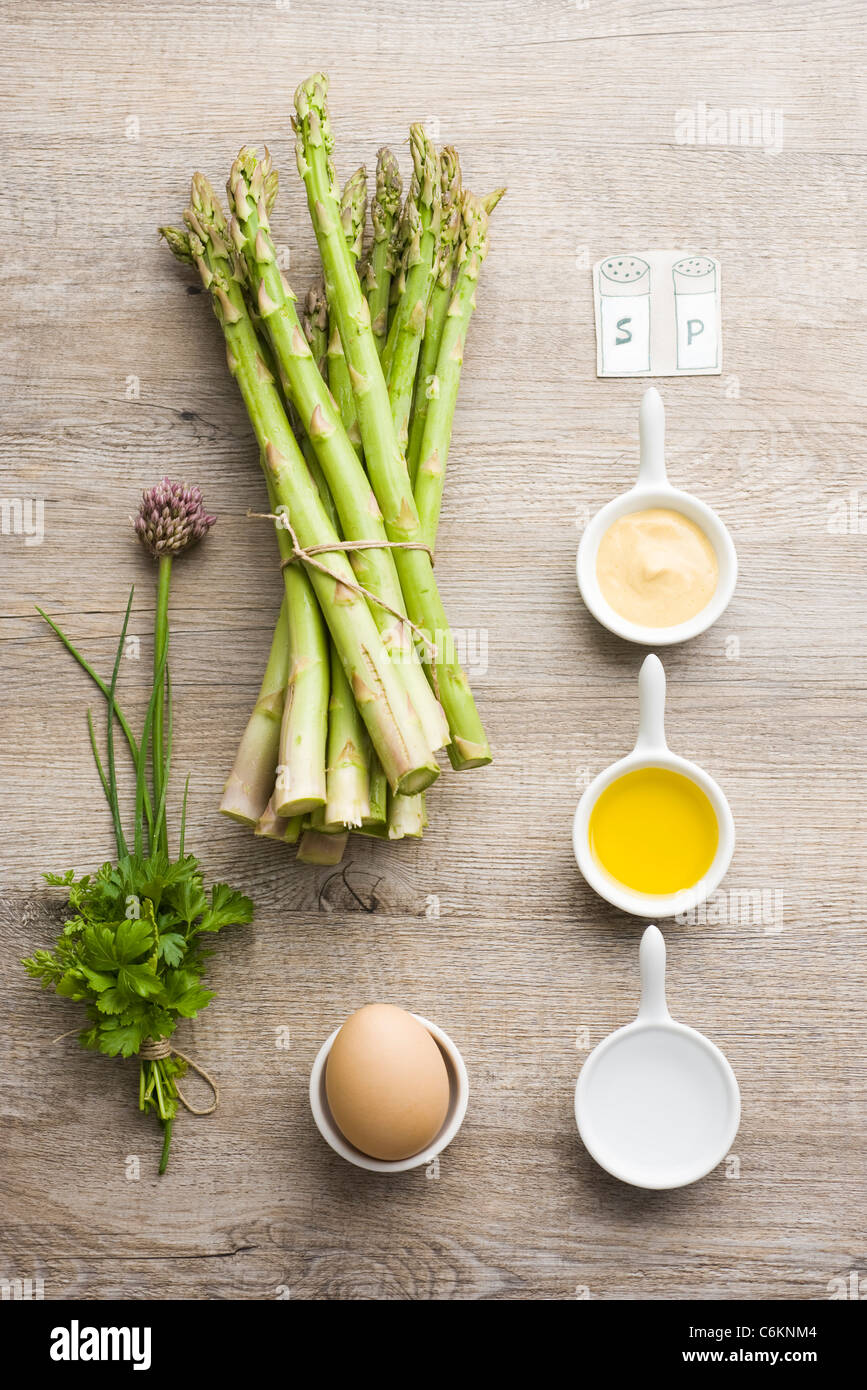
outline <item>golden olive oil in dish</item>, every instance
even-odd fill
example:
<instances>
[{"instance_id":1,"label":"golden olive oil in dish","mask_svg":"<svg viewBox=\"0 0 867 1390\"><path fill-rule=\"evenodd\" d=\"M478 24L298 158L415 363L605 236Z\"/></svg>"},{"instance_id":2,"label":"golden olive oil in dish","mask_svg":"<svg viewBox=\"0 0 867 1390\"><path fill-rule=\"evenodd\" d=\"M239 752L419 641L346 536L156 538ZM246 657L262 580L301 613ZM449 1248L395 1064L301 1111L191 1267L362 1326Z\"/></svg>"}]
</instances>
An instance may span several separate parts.
<instances>
[{"instance_id":1,"label":"golden olive oil in dish","mask_svg":"<svg viewBox=\"0 0 867 1390\"><path fill-rule=\"evenodd\" d=\"M647 767L623 774L602 792L592 809L589 825L590 846L596 860L611 877L634 892L661 897L691 888L705 876L715 857L719 840L719 827L714 809L704 791L689 777L662 767Z\"/></svg>"}]
</instances>

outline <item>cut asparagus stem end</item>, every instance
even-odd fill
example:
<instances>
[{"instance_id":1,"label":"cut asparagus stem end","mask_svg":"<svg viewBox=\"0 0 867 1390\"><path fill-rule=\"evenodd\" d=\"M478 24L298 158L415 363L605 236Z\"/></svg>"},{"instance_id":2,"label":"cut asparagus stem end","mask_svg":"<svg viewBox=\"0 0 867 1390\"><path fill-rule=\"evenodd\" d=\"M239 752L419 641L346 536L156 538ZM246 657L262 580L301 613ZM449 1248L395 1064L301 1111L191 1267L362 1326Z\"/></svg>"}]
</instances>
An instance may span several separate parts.
<instances>
[{"instance_id":1,"label":"cut asparagus stem end","mask_svg":"<svg viewBox=\"0 0 867 1390\"><path fill-rule=\"evenodd\" d=\"M425 821L425 800L423 795L411 797L398 796L389 796L389 804L387 834L390 841L406 838L421 838Z\"/></svg>"},{"instance_id":2,"label":"cut asparagus stem end","mask_svg":"<svg viewBox=\"0 0 867 1390\"><path fill-rule=\"evenodd\" d=\"M353 834L362 836L369 838L388 840L389 836L388 828L385 822L377 825L363 826L353 831Z\"/></svg>"},{"instance_id":3,"label":"cut asparagus stem end","mask_svg":"<svg viewBox=\"0 0 867 1390\"><path fill-rule=\"evenodd\" d=\"M304 793L288 796L286 800L278 803L275 808L278 816L283 819L290 819L297 816L303 816L325 806L325 797L310 791Z\"/></svg>"},{"instance_id":4,"label":"cut asparagus stem end","mask_svg":"<svg viewBox=\"0 0 867 1390\"><path fill-rule=\"evenodd\" d=\"M492 755L489 749L483 745L474 744L461 739L455 739L448 747L448 752L452 767L456 770L468 770L489 764L492 760Z\"/></svg>"},{"instance_id":5,"label":"cut asparagus stem end","mask_svg":"<svg viewBox=\"0 0 867 1390\"><path fill-rule=\"evenodd\" d=\"M340 863L349 837L349 831L333 834L308 828L302 834L297 853L298 860L305 863L322 866L332 866Z\"/></svg>"},{"instance_id":6,"label":"cut asparagus stem end","mask_svg":"<svg viewBox=\"0 0 867 1390\"><path fill-rule=\"evenodd\" d=\"M297 843L302 827L302 817L284 818L277 815L274 805L273 795L271 800L256 825L254 831L257 836L270 839L284 843Z\"/></svg>"},{"instance_id":7,"label":"cut asparagus stem end","mask_svg":"<svg viewBox=\"0 0 867 1390\"><path fill-rule=\"evenodd\" d=\"M427 767L411 771L402 776L393 790L405 796L411 796L426 790L436 779L439 775L439 768L437 764L433 763Z\"/></svg>"},{"instance_id":8,"label":"cut asparagus stem end","mask_svg":"<svg viewBox=\"0 0 867 1390\"><path fill-rule=\"evenodd\" d=\"M249 787L232 773L225 786L219 809L220 814L241 824L255 826L265 809L260 798L260 789Z\"/></svg>"}]
</instances>

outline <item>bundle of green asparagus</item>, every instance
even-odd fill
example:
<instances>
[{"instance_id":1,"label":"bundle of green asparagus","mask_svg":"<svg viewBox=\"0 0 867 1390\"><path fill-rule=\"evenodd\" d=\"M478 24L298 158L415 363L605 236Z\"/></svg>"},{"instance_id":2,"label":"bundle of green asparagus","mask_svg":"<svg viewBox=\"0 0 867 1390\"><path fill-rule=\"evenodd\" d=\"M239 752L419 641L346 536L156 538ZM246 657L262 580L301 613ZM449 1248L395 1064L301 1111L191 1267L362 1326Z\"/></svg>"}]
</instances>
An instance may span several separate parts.
<instances>
[{"instance_id":1,"label":"bundle of green asparagus","mask_svg":"<svg viewBox=\"0 0 867 1390\"><path fill-rule=\"evenodd\" d=\"M280 268L270 225L279 180L269 154L243 147L227 179L228 216L204 175L195 174L183 226L160 229L176 258L197 268L224 334L228 360L256 436L282 565L283 600L262 684L223 793L220 811L266 837L298 845L298 858L321 865L340 862L350 832L390 839L421 836L426 823L425 792L440 773L436 753L446 747L454 769L476 768L491 761L490 748L455 647L433 573L433 557L465 339L487 244L488 217L504 190L479 199L463 186L457 153L449 147L438 153L420 125L411 126L412 179L404 203L398 162L388 149L379 150L371 209L372 235L366 243L367 179L362 167L340 188L336 179L325 75L315 74L295 95L296 155L321 260L322 275L300 307Z\"/></svg>"}]
</instances>

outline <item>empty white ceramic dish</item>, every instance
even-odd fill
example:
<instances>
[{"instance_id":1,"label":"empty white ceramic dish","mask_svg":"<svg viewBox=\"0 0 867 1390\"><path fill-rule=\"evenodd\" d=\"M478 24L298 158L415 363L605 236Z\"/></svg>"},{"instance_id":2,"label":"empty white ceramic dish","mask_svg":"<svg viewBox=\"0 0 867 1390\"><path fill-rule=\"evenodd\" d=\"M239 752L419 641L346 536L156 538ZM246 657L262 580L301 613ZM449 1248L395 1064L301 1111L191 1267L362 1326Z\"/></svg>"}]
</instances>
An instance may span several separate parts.
<instances>
[{"instance_id":1,"label":"empty white ceramic dish","mask_svg":"<svg viewBox=\"0 0 867 1390\"><path fill-rule=\"evenodd\" d=\"M611 501L596 514L585 529L578 549L576 565L579 590L588 609L601 624L624 639L648 646L663 646L685 641L704 631L719 618L731 599L737 579L737 557L731 537L721 518L706 504L690 494L676 488L668 481L665 464L665 416L663 403L658 391L651 387L643 394L639 414L640 460L638 479L634 487ZM648 627L633 622L617 613L605 599L597 579L597 554L602 537L614 523L626 514L653 508L670 509L682 513L703 531L715 550L719 571L716 589L709 602L689 620L670 627Z\"/></svg>"},{"instance_id":2,"label":"empty white ceramic dish","mask_svg":"<svg viewBox=\"0 0 867 1390\"><path fill-rule=\"evenodd\" d=\"M597 893L613 905L637 916L656 919L673 916L688 911L707 899L716 889L727 871L734 851L735 835L733 818L727 799L714 779L698 765L671 752L667 745L664 724L666 680L662 665L656 654L646 656L639 673L639 727L637 740L632 752L600 773L586 789L577 805L573 825L573 848L578 866L584 878ZM639 893L616 880L597 861L590 846L589 829L590 817L596 800L609 785L626 773L648 767L661 767L686 776L696 783L708 798L716 816L719 834L716 854L705 876L690 888L665 896Z\"/></svg>"},{"instance_id":3,"label":"empty white ceramic dish","mask_svg":"<svg viewBox=\"0 0 867 1390\"><path fill-rule=\"evenodd\" d=\"M582 1142L598 1164L622 1181L646 1189L670 1189L693 1183L711 1172L729 1152L740 1124L740 1096L737 1080L724 1054L701 1033L672 1019L665 1000L666 947L661 932L654 924L645 929L640 946L641 1002L636 1020L610 1035L592 1051L581 1070L575 1090L575 1116Z\"/></svg>"},{"instance_id":4,"label":"empty white ceramic dish","mask_svg":"<svg viewBox=\"0 0 867 1390\"><path fill-rule=\"evenodd\" d=\"M442 1053L449 1074L450 1094L449 1107L442 1127L432 1143L417 1154L404 1159L391 1161L374 1158L363 1153L347 1141L335 1123L328 1104L325 1082L325 1072L328 1055L340 1029L335 1029L318 1053L311 1071L309 1094L311 1107L315 1123L326 1142L347 1161L361 1168L376 1172L397 1173L424 1165L443 1151L459 1131L467 1109L469 1089L468 1076L462 1056L451 1038L441 1029L422 1016L411 1014L430 1034Z\"/></svg>"}]
</instances>

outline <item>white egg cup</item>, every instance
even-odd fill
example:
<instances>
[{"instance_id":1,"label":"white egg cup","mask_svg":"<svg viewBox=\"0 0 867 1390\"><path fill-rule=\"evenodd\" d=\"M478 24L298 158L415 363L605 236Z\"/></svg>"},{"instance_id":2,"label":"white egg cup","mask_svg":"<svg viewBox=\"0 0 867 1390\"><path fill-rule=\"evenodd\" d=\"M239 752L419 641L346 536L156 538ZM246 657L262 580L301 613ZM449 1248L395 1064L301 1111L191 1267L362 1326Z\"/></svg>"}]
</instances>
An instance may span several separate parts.
<instances>
[{"instance_id":1,"label":"white egg cup","mask_svg":"<svg viewBox=\"0 0 867 1390\"><path fill-rule=\"evenodd\" d=\"M637 1019L608 1036L590 1053L578 1077L575 1094L575 1116L581 1139L595 1161L619 1180L646 1189L671 1189L693 1183L709 1173L727 1156L739 1128L741 1109L738 1082L724 1054L701 1033L672 1019L665 998L666 947L661 932L653 925L647 927L640 943L641 999Z\"/></svg>"},{"instance_id":2,"label":"white egg cup","mask_svg":"<svg viewBox=\"0 0 867 1390\"><path fill-rule=\"evenodd\" d=\"M634 487L611 501L596 514L585 529L578 549L576 565L578 586L585 605L598 622L625 640L648 646L670 645L688 640L705 631L720 617L731 599L737 579L737 558L733 541L722 519L706 504L690 494L675 488L668 481L665 464L664 439L665 420L663 403L658 391L651 387L644 393L639 412L640 460L638 479ZM719 570L716 588L709 602L690 619L670 627L651 627L635 623L617 613L604 597L597 578L597 558L600 543L604 535L615 522L627 514L652 508L670 509L681 513L700 528L714 548Z\"/></svg>"},{"instance_id":3,"label":"white egg cup","mask_svg":"<svg viewBox=\"0 0 867 1390\"><path fill-rule=\"evenodd\" d=\"M449 1036L441 1029L420 1015L411 1014L427 1030L439 1047L448 1071L450 1094L448 1110L440 1131L429 1145L417 1154L404 1159L389 1161L368 1156L349 1143L338 1128L328 1105L325 1077L328 1056L340 1029L335 1029L318 1053L311 1071L309 1093L313 1117L322 1136L334 1151L349 1162L360 1168L375 1172L398 1173L427 1164L447 1147L458 1133L466 1113L469 1091L467 1070L460 1052Z\"/></svg>"},{"instance_id":4,"label":"white egg cup","mask_svg":"<svg viewBox=\"0 0 867 1390\"><path fill-rule=\"evenodd\" d=\"M733 818L729 804L719 785L701 767L671 752L667 744L664 725L666 679L659 657L652 654L646 657L639 672L639 727L637 740L632 752L600 773L585 790L576 809L573 825L573 846L578 867L590 887L611 904L633 915L650 919L672 917L690 910L711 896L727 872L734 851L735 835ZM670 895L651 895L632 890L611 876L597 861L590 846L589 825L592 811L599 797L612 783L629 772L654 767L667 769L691 779L706 795L715 813L719 834L717 850L707 873L693 886Z\"/></svg>"}]
</instances>

